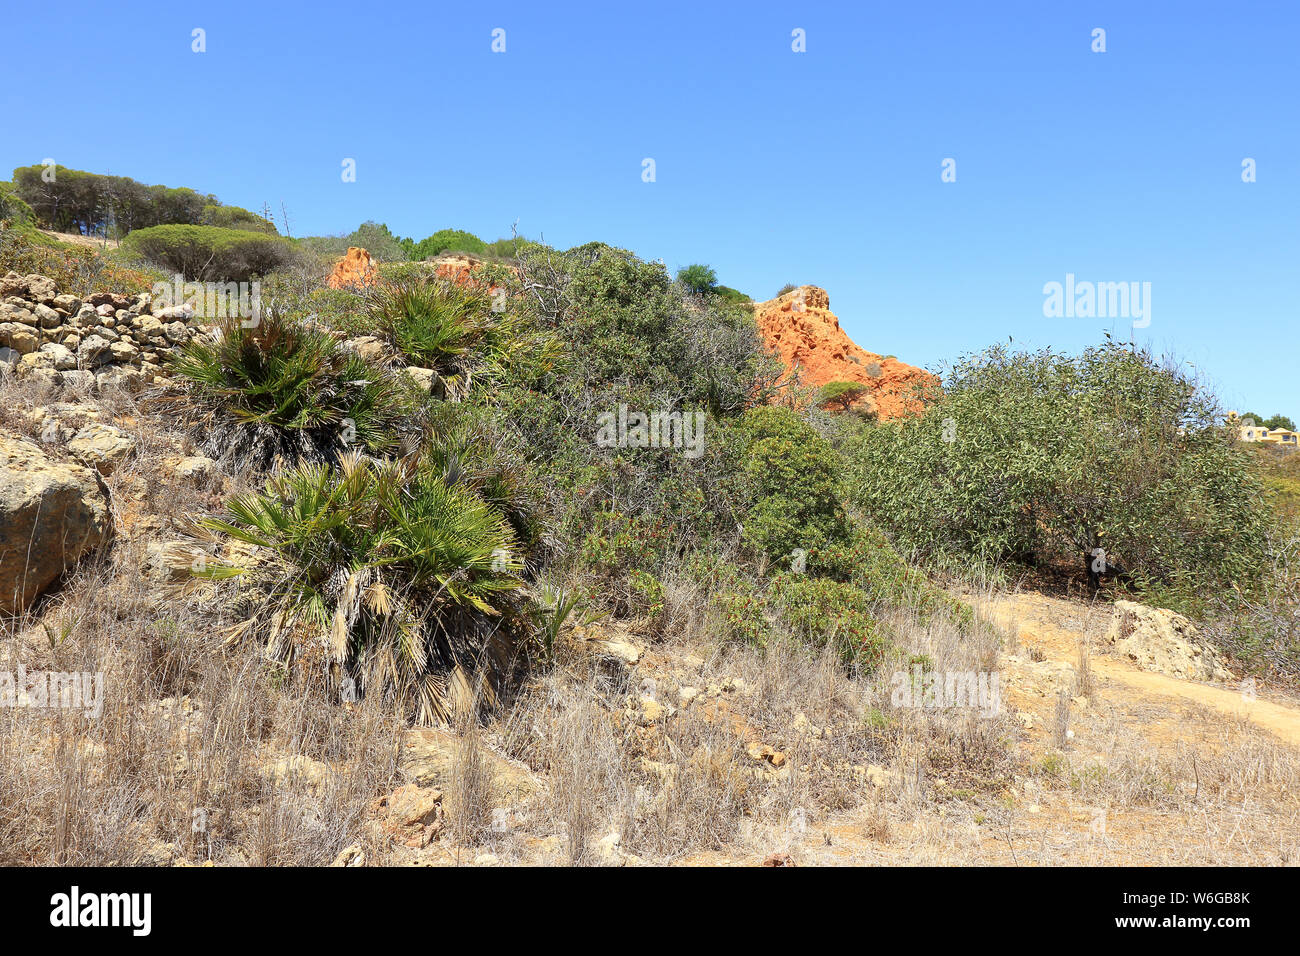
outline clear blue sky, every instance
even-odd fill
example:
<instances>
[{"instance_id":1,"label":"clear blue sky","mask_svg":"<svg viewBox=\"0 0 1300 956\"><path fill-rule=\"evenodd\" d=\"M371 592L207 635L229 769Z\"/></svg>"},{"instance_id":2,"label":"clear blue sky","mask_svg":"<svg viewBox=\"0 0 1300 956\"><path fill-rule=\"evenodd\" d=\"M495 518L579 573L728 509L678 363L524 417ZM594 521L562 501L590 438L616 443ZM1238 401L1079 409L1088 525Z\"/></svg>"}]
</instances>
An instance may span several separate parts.
<instances>
[{"instance_id":1,"label":"clear blue sky","mask_svg":"<svg viewBox=\"0 0 1300 956\"><path fill-rule=\"evenodd\" d=\"M1300 2L1127 2L697 3L111 3L9 4L4 29L12 67L0 91L0 173L50 157L63 165L211 192L230 205L288 207L294 235L347 232L369 218L418 239L442 227L466 228L490 240L518 229L561 247L598 239L677 266L706 261L726 284L765 299L786 282L823 285L846 331L864 347L928 367L1000 340L1077 350L1127 321L1043 317L1043 284L1073 273L1082 280L1151 282L1152 322L1136 336L1197 365L1230 407L1300 417L1297 359L1300 267ZM191 53L191 30L206 30L207 53ZM957 183L940 182L944 158L957 160ZM1240 181L1244 157L1256 159L1258 182ZM506 29L506 53L491 52L491 30ZM791 52L792 29L806 30L807 53ZM1105 28L1107 53L1091 52L1093 28ZM357 182L341 182L341 161L356 159ZM644 157L657 161L657 182L641 181Z\"/></svg>"}]
</instances>

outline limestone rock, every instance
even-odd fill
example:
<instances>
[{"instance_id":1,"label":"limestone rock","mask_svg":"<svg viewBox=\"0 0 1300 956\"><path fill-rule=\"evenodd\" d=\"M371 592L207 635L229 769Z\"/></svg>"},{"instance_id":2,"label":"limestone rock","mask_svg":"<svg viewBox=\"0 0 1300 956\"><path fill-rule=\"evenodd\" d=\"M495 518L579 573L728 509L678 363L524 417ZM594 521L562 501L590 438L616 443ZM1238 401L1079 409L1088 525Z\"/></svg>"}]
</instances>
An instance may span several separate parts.
<instances>
[{"instance_id":1,"label":"limestone rock","mask_svg":"<svg viewBox=\"0 0 1300 956\"><path fill-rule=\"evenodd\" d=\"M111 535L111 521L106 494L93 472L79 466L50 459L37 445L0 433L0 613L14 613L25 608L79 558L104 543Z\"/></svg>"},{"instance_id":2,"label":"limestone rock","mask_svg":"<svg viewBox=\"0 0 1300 956\"><path fill-rule=\"evenodd\" d=\"M1141 669L1184 679L1208 681L1228 681L1233 679L1222 658L1200 635L1190 620L1170 610L1154 608L1128 601L1117 601L1105 640L1120 653L1128 657Z\"/></svg>"},{"instance_id":3,"label":"limestone rock","mask_svg":"<svg viewBox=\"0 0 1300 956\"><path fill-rule=\"evenodd\" d=\"M117 427L100 423L92 423L76 433L68 444L69 450L81 461L95 468L102 474L107 475L112 473L136 446L136 440Z\"/></svg>"}]
</instances>

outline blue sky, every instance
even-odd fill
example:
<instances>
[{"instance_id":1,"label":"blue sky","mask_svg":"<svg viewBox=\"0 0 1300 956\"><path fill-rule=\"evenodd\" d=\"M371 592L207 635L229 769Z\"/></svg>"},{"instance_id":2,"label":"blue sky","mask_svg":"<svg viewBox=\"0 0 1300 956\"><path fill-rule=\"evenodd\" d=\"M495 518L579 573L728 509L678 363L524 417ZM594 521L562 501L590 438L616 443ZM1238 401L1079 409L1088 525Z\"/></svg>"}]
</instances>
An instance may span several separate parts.
<instances>
[{"instance_id":1,"label":"blue sky","mask_svg":"<svg viewBox=\"0 0 1300 956\"><path fill-rule=\"evenodd\" d=\"M348 232L368 218L417 239L448 226L493 238L518 230L561 247L598 239L677 266L709 262L724 283L765 299L787 282L823 285L844 328L862 347L929 367L998 341L1075 350L1130 326L1126 319L1044 318L1043 285L1073 272L1080 280L1151 282L1151 324L1135 337L1194 364L1230 407L1300 417L1295 351L1300 297L1300 4L1293 2L749 3L173 3L12 4L5 14L6 49L25 52L0 90L0 173L50 157L62 165L210 192L231 205L287 207L294 235ZM1241 182L1241 161L1257 161L1257 183ZM940 182L943 159L956 160L957 182ZM191 52L192 29L206 30L206 53ZM357 182L342 182L342 159L356 159ZM492 53L492 29L506 30L506 53ZM1106 53L1092 53L1092 30L1106 29ZM807 53L791 51L793 29L805 30ZM642 182L642 159L656 160L656 182Z\"/></svg>"}]
</instances>

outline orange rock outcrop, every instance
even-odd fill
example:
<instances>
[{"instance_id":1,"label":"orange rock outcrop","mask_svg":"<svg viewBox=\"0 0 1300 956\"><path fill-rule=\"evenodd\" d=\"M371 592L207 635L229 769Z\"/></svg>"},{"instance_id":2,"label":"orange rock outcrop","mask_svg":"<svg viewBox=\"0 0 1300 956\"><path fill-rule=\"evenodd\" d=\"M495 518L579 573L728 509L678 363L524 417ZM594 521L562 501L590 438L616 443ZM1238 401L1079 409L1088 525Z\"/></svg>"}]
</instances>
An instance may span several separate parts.
<instances>
[{"instance_id":1,"label":"orange rock outcrop","mask_svg":"<svg viewBox=\"0 0 1300 956\"><path fill-rule=\"evenodd\" d=\"M327 283L331 288L364 287L377 283L379 276L378 271L366 249L358 247L350 247L346 255L337 262L331 274L327 279Z\"/></svg>"},{"instance_id":2,"label":"orange rock outcrop","mask_svg":"<svg viewBox=\"0 0 1300 956\"><path fill-rule=\"evenodd\" d=\"M835 381L849 381L863 384L867 390L854 406L875 411L881 421L920 410L921 403L916 397L917 387L928 388L938 384L938 378L931 373L889 357L867 351L856 345L840 327L838 319L830 310L828 292L816 286L803 286L776 298L754 305L754 315L762 335L770 348L777 352L788 368L798 371L802 384L820 387Z\"/></svg>"}]
</instances>

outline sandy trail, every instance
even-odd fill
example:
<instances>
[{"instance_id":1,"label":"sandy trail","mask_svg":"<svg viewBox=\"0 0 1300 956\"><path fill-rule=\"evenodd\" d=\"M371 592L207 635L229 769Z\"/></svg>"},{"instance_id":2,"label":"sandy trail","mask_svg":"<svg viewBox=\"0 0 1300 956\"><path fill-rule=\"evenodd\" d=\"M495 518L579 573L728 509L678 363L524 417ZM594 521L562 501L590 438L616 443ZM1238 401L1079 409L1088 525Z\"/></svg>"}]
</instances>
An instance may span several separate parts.
<instances>
[{"instance_id":1,"label":"sandy trail","mask_svg":"<svg viewBox=\"0 0 1300 956\"><path fill-rule=\"evenodd\" d=\"M1120 684L1141 698L1162 697L1172 702L1181 701L1205 706L1235 717L1244 717L1290 745L1300 747L1300 707L1280 701L1247 696L1238 686L1205 684L1140 670L1126 659L1106 654L1101 639L1109 621L1110 607L1103 604L1091 609L1083 605L1032 593L1023 593L997 598L988 610L999 624L1017 634L1022 645L1039 647L1048 659L1073 664L1077 661L1079 641L1085 632L1091 636L1093 651L1090 667L1099 677Z\"/></svg>"}]
</instances>

